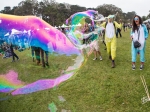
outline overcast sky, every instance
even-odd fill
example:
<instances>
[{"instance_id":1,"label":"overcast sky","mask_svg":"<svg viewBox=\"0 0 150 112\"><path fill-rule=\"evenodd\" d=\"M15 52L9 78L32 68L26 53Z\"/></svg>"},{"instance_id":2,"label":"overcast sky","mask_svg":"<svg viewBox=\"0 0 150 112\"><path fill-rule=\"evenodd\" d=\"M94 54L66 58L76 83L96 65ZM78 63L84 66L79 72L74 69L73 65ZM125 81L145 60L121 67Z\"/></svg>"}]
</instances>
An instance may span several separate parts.
<instances>
[{"instance_id":1,"label":"overcast sky","mask_svg":"<svg viewBox=\"0 0 150 112\"><path fill-rule=\"evenodd\" d=\"M60 3L66 2L64 3L68 3L72 5L78 5L83 6L88 8L92 7L90 8L94 8L98 6L98 5L107 4L112 4L122 9L123 12L128 12L135 11L138 15L143 16L147 16L149 14L150 6L150 0L55 0ZM9 6L14 7L12 6L17 6L19 2L23 1L21 0L0 0L0 10L2 10L5 6ZM42 0L37 0L40 1Z\"/></svg>"}]
</instances>

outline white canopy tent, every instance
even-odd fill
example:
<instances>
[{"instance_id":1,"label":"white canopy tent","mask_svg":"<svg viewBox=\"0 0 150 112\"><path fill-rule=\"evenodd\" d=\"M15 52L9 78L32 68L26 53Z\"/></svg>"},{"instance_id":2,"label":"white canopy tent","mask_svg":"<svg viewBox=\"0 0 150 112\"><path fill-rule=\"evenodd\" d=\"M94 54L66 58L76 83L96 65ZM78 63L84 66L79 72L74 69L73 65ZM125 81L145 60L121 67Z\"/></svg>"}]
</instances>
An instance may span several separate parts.
<instances>
[{"instance_id":1,"label":"white canopy tent","mask_svg":"<svg viewBox=\"0 0 150 112\"><path fill-rule=\"evenodd\" d=\"M145 23L150 22L150 19L147 19L147 20L142 23Z\"/></svg>"},{"instance_id":2,"label":"white canopy tent","mask_svg":"<svg viewBox=\"0 0 150 112\"><path fill-rule=\"evenodd\" d=\"M64 24L60 27L64 28L68 27Z\"/></svg>"},{"instance_id":3,"label":"white canopy tent","mask_svg":"<svg viewBox=\"0 0 150 112\"><path fill-rule=\"evenodd\" d=\"M9 33L7 33L3 36L9 36Z\"/></svg>"},{"instance_id":4,"label":"white canopy tent","mask_svg":"<svg viewBox=\"0 0 150 112\"><path fill-rule=\"evenodd\" d=\"M24 32L14 29L11 30L11 35L18 34L22 34ZM9 32L4 35L5 36L9 36L10 35ZM24 31L25 33L25 30Z\"/></svg>"},{"instance_id":5,"label":"white canopy tent","mask_svg":"<svg viewBox=\"0 0 150 112\"><path fill-rule=\"evenodd\" d=\"M12 35L15 34L22 34L24 32L14 29L13 28L11 33Z\"/></svg>"}]
</instances>

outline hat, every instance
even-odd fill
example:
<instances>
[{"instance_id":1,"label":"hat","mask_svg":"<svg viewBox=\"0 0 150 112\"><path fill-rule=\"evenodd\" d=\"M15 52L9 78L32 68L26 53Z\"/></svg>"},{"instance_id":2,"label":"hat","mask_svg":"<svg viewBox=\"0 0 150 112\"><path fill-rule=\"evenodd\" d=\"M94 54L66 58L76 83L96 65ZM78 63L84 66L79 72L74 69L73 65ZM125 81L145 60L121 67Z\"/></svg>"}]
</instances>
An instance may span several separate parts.
<instances>
[{"instance_id":1,"label":"hat","mask_svg":"<svg viewBox=\"0 0 150 112\"><path fill-rule=\"evenodd\" d=\"M109 18L114 18L116 16L112 15L110 15L106 18L111 19Z\"/></svg>"}]
</instances>

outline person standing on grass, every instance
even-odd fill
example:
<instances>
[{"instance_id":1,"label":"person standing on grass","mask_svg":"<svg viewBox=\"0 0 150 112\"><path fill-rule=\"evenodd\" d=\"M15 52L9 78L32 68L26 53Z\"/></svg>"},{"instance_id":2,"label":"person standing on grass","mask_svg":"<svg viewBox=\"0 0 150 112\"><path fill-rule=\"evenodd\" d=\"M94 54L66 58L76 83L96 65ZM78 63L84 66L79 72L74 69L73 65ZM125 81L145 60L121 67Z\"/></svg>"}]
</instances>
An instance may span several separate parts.
<instances>
[{"instance_id":1,"label":"person standing on grass","mask_svg":"<svg viewBox=\"0 0 150 112\"><path fill-rule=\"evenodd\" d=\"M93 41L91 43L91 50L95 52L94 53L95 58L92 60L97 60L97 56L99 55L99 58L102 62L102 58L99 45L99 38L100 30L99 32L96 28L94 32L93 30L92 38L89 40Z\"/></svg>"},{"instance_id":2,"label":"person standing on grass","mask_svg":"<svg viewBox=\"0 0 150 112\"><path fill-rule=\"evenodd\" d=\"M118 37L118 35L119 33L121 38L122 36L121 31L122 27L121 25L121 28L117 28L116 35L117 39ZM121 18L119 21L119 24L123 23L122 22Z\"/></svg>"},{"instance_id":3,"label":"person standing on grass","mask_svg":"<svg viewBox=\"0 0 150 112\"><path fill-rule=\"evenodd\" d=\"M99 58L101 61L102 59L101 53L99 49L99 45L98 41L99 39L100 29L98 28L94 29L96 28L93 28L94 31L90 32L88 25L84 33L83 34L83 38L79 38L82 40L84 40L84 43L82 44L90 44L90 50L88 54L88 56L93 52L94 52L94 56L95 56L93 60L97 60L98 58L97 58L99 54ZM91 43L88 43L89 42Z\"/></svg>"},{"instance_id":4,"label":"person standing on grass","mask_svg":"<svg viewBox=\"0 0 150 112\"><path fill-rule=\"evenodd\" d=\"M124 22L123 27L124 32L125 32L126 24Z\"/></svg>"},{"instance_id":5,"label":"person standing on grass","mask_svg":"<svg viewBox=\"0 0 150 112\"><path fill-rule=\"evenodd\" d=\"M41 47L40 50L41 56L42 66L43 67L45 67L45 65L49 67L48 60L48 51L44 51ZM45 52L45 55L46 63L44 59L44 54Z\"/></svg>"},{"instance_id":6,"label":"person standing on grass","mask_svg":"<svg viewBox=\"0 0 150 112\"><path fill-rule=\"evenodd\" d=\"M40 65L41 60L40 53L40 47L34 47L35 54L36 60L37 65Z\"/></svg>"},{"instance_id":7,"label":"person standing on grass","mask_svg":"<svg viewBox=\"0 0 150 112\"><path fill-rule=\"evenodd\" d=\"M133 27L131 33L131 39L133 40L132 43L131 49L132 55L132 70L135 70L136 66L135 68L136 57L139 52L140 55L140 62L141 60L140 70L142 70L144 66L145 58L145 51L146 41L145 41L148 37L148 32L146 27L143 23L142 25L142 20L140 16L136 15L133 19L133 24L132 22ZM140 41L138 42L142 45L138 48L135 48L134 46L134 42L136 41Z\"/></svg>"},{"instance_id":8,"label":"person standing on grass","mask_svg":"<svg viewBox=\"0 0 150 112\"><path fill-rule=\"evenodd\" d=\"M19 57L15 54L12 43L10 44L10 48L12 55L13 59L12 62L15 62L15 57L16 57L18 61L19 59Z\"/></svg>"},{"instance_id":9,"label":"person standing on grass","mask_svg":"<svg viewBox=\"0 0 150 112\"><path fill-rule=\"evenodd\" d=\"M100 25L101 24L104 22L103 20L103 22L99 23L101 22L97 22L97 27L99 27L101 28L101 31L100 36L102 37L102 41L106 48L105 37L105 28L100 27ZM103 49L106 50L106 49L107 48Z\"/></svg>"},{"instance_id":10,"label":"person standing on grass","mask_svg":"<svg viewBox=\"0 0 150 112\"><path fill-rule=\"evenodd\" d=\"M149 34L150 27L150 23L149 22L145 25L147 26L148 34Z\"/></svg>"},{"instance_id":11,"label":"person standing on grass","mask_svg":"<svg viewBox=\"0 0 150 112\"><path fill-rule=\"evenodd\" d=\"M109 53L109 58L112 62L112 68L115 68L115 64L116 50L116 28L121 28L122 24L119 24L115 21L113 21L114 15L109 15L108 18L108 22L105 22L100 25L105 28L105 39L107 50L108 55Z\"/></svg>"},{"instance_id":12,"label":"person standing on grass","mask_svg":"<svg viewBox=\"0 0 150 112\"><path fill-rule=\"evenodd\" d=\"M31 46L31 51L33 62L36 60L34 58L35 54L35 47L33 46Z\"/></svg>"}]
</instances>

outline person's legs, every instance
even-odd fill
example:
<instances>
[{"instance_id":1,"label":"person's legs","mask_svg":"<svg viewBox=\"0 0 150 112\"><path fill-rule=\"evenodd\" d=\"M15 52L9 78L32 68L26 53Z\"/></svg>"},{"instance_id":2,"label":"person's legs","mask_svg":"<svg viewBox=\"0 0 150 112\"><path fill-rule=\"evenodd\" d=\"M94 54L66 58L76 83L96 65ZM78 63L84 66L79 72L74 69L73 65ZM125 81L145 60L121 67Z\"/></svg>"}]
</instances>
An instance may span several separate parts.
<instances>
[{"instance_id":1,"label":"person's legs","mask_svg":"<svg viewBox=\"0 0 150 112\"><path fill-rule=\"evenodd\" d=\"M119 28L119 32L121 38L122 37L121 30Z\"/></svg>"},{"instance_id":2,"label":"person's legs","mask_svg":"<svg viewBox=\"0 0 150 112\"><path fill-rule=\"evenodd\" d=\"M18 61L19 57L14 53L13 52L13 56L17 58Z\"/></svg>"},{"instance_id":3,"label":"person's legs","mask_svg":"<svg viewBox=\"0 0 150 112\"><path fill-rule=\"evenodd\" d=\"M99 51L97 51L97 53L100 57L101 56L101 52Z\"/></svg>"},{"instance_id":4,"label":"person's legs","mask_svg":"<svg viewBox=\"0 0 150 112\"><path fill-rule=\"evenodd\" d=\"M138 51L136 48L135 49L132 41L131 49L132 61L132 70L135 70L135 66L136 58Z\"/></svg>"},{"instance_id":5,"label":"person's legs","mask_svg":"<svg viewBox=\"0 0 150 112\"><path fill-rule=\"evenodd\" d=\"M40 49L36 47L35 50L36 48L35 53L38 66L40 63Z\"/></svg>"},{"instance_id":6,"label":"person's legs","mask_svg":"<svg viewBox=\"0 0 150 112\"><path fill-rule=\"evenodd\" d=\"M31 46L31 52L33 61L34 63L34 47Z\"/></svg>"},{"instance_id":7,"label":"person's legs","mask_svg":"<svg viewBox=\"0 0 150 112\"><path fill-rule=\"evenodd\" d=\"M99 55L99 59L102 60L101 53L99 49L100 49L99 46L99 45L98 41L95 41L94 47L96 54L96 58L98 54Z\"/></svg>"},{"instance_id":8,"label":"person's legs","mask_svg":"<svg viewBox=\"0 0 150 112\"><path fill-rule=\"evenodd\" d=\"M103 39L103 43L106 47L106 44L104 40Z\"/></svg>"},{"instance_id":9,"label":"person's legs","mask_svg":"<svg viewBox=\"0 0 150 112\"><path fill-rule=\"evenodd\" d=\"M116 67L115 66L115 62L116 54L116 39L115 36L111 42L111 51L112 63L112 68Z\"/></svg>"},{"instance_id":10,"label":"person's legs","mask_svg":"<svg viewBox=\"0 0 150 112\"><path fill-rule=\"evenodd\" d=\"M138 50L135 48L134 47L132 43L132 51L131 49L132 55L132 63L135 63L136 61L137 54Z\"/></svg>"},{"instance_id":11,"label":"person's legs","mask_svg":"<svg viewBox=\"0 0 150 112\"><path fill-rule=\"evenodd\" d=\"M16 61L15 60L14 52L12 52L12 62Z\"/></svg>"},{"instance_id":12,"label":"person's legs","mask_svg":"<svg viewBox=\"0 0 150 112\"><path fill-rule=\"evenodd\" d=\"M98 53L101 61L102 59L101 52L99 51L97 51L97 55Z\"/></svg>"},{"instance_id":13,"label":"person's legs","mask_svg":"<svg viewBox=\"0 0 150 112\"><path fill-rule=\"evenodd\" d=\"M144 63L145 61L145 56L144 49L140 50L139 51L140 55L140 59L141 63Z\"/></svg>"},{"instance_id":14,"label":"person's legs","mask_svg":"<svg viewBox=\"0 0 150 112\"><path fill-rule=\"evenodd\" d=\"M95 58L97 58L97 54L96 50L94 50L94 54Z\"/></svg>"},{"instance_id":15,"label":"person's legs","mask_svg":"<svg viewBox=\"0 0 150 112\"><path fill-rule=\"evenodd\" d=\"M112 38L114 39L111 41L111 54L112 60L115 60L116 54L116 38Z\"/></svg>"},{"instance_id":16,"label":"person's legs","mask_svg":"<svg viewBox=\"0 0 150 112\"><path fill-rule=\"evenodd\" d=\"M102 34L103 43L106 47L105 38L105 31L103 31Z\"/></svg>"},{"instance_id":17,"label":"person's legs","mask_svg":"<svg viewBox=\"0 0 150 112\"><path fill-rule=\"evenodd\" d=\"M140 70L142 70L143 69L145 60L145 48L146 44L145 42L144 48L141 50L139 50L140 56L140 63L141 61Z\"/></svg>"},{"instance_id":18,"label":"person's legs","mask_svg":"<svg viewBox=\"0 0 150 112\"><path fill-rule=\"evenodd\" d=\"M112 59L111 54L111 42L106 42L107 52L109 56L109 59Z\"/></svg>"},{"instance_id":19,"label":"person's legs","mask_svg":"<svg viewBox=\"0 0 150 112\"><path fill-rule=\"evenodd\" d=\"M144 49L139 51L140 53L140 63L141 61L140 70L142 70L143 69L145 60L145 56Z\"/></svg>"},{"instance_id":20,"label":"person's legs","mask_svg":"<svg viewBox=\"0 0 150 112\"><path fill-rule=\"evenodd\" d=\"M49 66L48 59L48 51L45 51L45 53L46 63L44 63L48 66Z\"/></svg>"},{"instance_id":21,"label":"person's legs","mask_svg":"<svg viewBox=\"0 0 150 112\"><path fill-rule=\"evenodd\" d=\"M118 38L119 29L117 27L116 36Z\"/></svg>"},{"instance_id":22,"label":"person's legs","mask_svg":"<svg viewBox=\"0 0 150 112\"><path fill-rule=\"evenodd\" d=\"M103 44L104 44L106 48L104 50L108 49L107 48L106 45L105 40L103 40Z\"/></svg>"},{"instance_id":23,"label":"person's legs","mask_svg":"<svg viewBox=\"0 0 150 112\"><path fill-rule=\"evenodd\" d=\"M127 25L126 27L126 32L127 30Z\"/></svg>"},{"instance_id":24,"label":"person's legs","mask_svg":"<svg viewBox=\"0 0 150 112\"><path fill-rule=\"evenodd\" d=\"M44 67L45 67L44 54L44 53L43 49L40 48L41 55L42 65Z\"/></svg>"},{"instance_id":25,"label":"person's legs","mask_svg":"<svg viewBox=\"0 0 150 112\"><path fill-rule=\"evenodd\" d=\"M39 48L37 54L38 52L37 56L38 55L37 59L38 57L38 62L40 65L41 58L40 54L40 50Z\"/></svg>"},{"instance_id":26,"label":"person's legs","mask_svg":"<svg viewBox=\"0 0 150 112\"><path fill-rule=\"evenodd\" d=\"M93 50L94 54L94 59L92 60L97 60L97 53L95 49Z\"/></svg>"}]
</instances>

